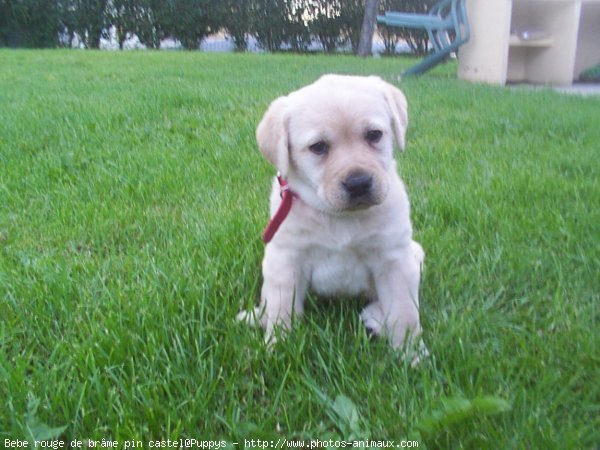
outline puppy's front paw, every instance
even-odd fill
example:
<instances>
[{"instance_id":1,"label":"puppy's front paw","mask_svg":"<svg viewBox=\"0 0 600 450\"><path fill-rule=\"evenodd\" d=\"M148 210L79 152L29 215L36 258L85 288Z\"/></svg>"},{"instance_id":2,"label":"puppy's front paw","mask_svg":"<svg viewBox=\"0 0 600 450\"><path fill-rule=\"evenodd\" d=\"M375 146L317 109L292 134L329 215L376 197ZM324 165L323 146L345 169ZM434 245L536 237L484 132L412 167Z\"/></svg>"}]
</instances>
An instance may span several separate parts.
<instances>
[{"instance_id":1,"label":"puppy's front paw","mask_svg":"<svg viewBox=\"0 0 600 450\"><path fill-rule=\"evenodd\" d=\"M423 340L420 337L418 346L415 350L411 356L411 367L415 367L422 361L428 358L430 354Z\"/></svg>"},{"instance_id":2,"label":"puppy's front paw","mask_svg":"<svg viewBox=\"0 0 600 450\"><path fill-rule=\"evenodd\" d=\"M284 320L272 321L266 313L264 308L256 307L249 310L244 310L238 313L236 317L237 321L242 322L253 327L260 327L264 329L264 340L267 345L267 347L272 348L277 341L276 335L283 336L288 329L288 325Z\"/></svg>"},{"instance_id":3,"label":"puppy's front paw","mask_svg":"<svg viewBox=\"0 0 600 450\"><path fill-rule=\"evenodd\" d=\"M393 347L401 351L404 359L409 362L412 367L416 367L421 362L429 356L429 352L421 336L420 326L417 324L397 323L390 330L386 329L388 339Z\"/></svg>"},{"instance_id":4,"label":"puppy's front paw","mask_svg":"<svg viewBox=\"0 0 600 450\"><path fill-rule=\"evenodd\" d=\"M418 326L411 326L403 322L396 322L391 328L387 322L390 321L383 312L378 302L372 302L361 313L360 317L367 330L368 336L386 336L391 346L395 349L401 350L405 359L409 361L412 367L416 367L418 364L429 356L429 352L420 335L420 331Z\"/></svg>"}]
</instances>

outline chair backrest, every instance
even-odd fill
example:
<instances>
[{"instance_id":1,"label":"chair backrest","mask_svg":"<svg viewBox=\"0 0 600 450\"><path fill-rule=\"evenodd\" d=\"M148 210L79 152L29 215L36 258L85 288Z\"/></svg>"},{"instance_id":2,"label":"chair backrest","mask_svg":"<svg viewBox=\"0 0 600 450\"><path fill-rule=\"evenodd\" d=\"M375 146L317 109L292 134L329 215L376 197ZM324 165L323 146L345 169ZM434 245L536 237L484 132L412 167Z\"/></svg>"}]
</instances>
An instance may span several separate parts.
<instances>
[{"instance_id":1,"label":"chair backrest","mask_svg":"<svg viewBox=\"0 0 600 450\"><path fill-rule=\"evenodd\" d=\"M457 26L462 26L468 28L468 22L466 10L465 0L442 0L434 5L429 11L429 14L444 18Z\"/></svg>"},{"instance_id":2,"label":"chair backrest","mask_svg":"<svg viewBox=\"0 0 600 450\"><path fill-rule=\"evenodd\" d=\"M402 75L414 75L423 73L442 61L452 53L457 51L460 46L470 39L470 28L467 16L465 0L441 0L432 7L427 14L404 13L392 11L386 12L384 16L378 16L377 20L390 26L425 30L433 47L433 52L419 63L405 71Z\"/></svg>"},{"instance_id":3,"label":"chair backrest","mask_svg":"<svg viewBox=\"0 0 600 450\"><path fill-rule=\"evenodd\" d=\"M430 8L429 13L429 14L436 15L442 17L446 16L452 9L454 1L452 0L442 0Z\"/></svg>"},{"instance_id":4,"label":"chair backrest","mask_svg":"<svg viewBox=\"0 0 600 450\"><path fill-rule=\"evenodd\" d=\"M470 36L470 29L466 9L466 0L444 0L439 3L442 7L449 7L448 12L451 19L458 39L466 42Z\"/></svg>"}]
</instances>

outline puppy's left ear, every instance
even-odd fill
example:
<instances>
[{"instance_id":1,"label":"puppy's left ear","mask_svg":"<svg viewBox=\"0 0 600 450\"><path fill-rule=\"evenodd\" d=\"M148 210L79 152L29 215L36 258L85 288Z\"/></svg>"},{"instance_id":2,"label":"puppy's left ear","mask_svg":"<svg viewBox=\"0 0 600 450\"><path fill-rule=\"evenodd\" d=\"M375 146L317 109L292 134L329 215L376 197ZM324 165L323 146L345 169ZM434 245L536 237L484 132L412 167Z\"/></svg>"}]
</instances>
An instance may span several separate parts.
<instances>
[{"instance_id":1,"label":"puppy's left ear","mask_svg":"<svg viewBox=\"0 0 600 450\"><path fill-rule=\"evenodd\" d=\"M384 94L390 109L392 122L396 136L397 143L400 150L404 150L405 146L405 136L408 125L408 107L406 98L400 90L391 84L383 81Z\"/></svg>"},{"instance_id":2,"label":"puppy's left ear","mask_svg":"<svg viewBox=\"0 0 600 450\"><path fill-rule=\"evenodd\" d=\"M288 123L287 110L287 97L281 97L272 102L257 128L256 132L256 136L259 148L265 157L280 173L286 179L289 165Z\"/></svg>"}]
</instances>

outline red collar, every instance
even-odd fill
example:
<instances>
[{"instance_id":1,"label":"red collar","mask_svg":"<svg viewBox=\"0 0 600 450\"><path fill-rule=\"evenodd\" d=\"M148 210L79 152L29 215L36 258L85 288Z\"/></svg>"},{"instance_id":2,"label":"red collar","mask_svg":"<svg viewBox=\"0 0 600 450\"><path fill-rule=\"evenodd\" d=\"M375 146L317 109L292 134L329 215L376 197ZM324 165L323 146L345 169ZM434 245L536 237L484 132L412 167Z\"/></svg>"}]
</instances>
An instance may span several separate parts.
<instances>
[{"instance_id":1,"label":"red collar","mask_svg":"<svg viewBox=\"0 0 600 450\"><path fill-rule=\"evenodd\" d=\"M265 243L269 243L287 216L292 206L293 198L297 195L289 189L288 184L278 172L277 178L281 189L280 195L282 199L279 208L270 220L262 234L262 238Z\"/></svg>"}]
</instances>

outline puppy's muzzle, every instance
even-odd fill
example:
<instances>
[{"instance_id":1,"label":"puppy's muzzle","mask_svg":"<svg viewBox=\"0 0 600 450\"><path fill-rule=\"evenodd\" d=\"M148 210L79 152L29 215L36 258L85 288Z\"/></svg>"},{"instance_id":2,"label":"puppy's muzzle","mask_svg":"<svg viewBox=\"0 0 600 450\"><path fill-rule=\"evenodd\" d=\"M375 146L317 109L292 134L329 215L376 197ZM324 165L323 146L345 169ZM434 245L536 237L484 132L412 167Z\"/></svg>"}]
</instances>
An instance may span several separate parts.
<instances>
[{"instance_id":1,"label":"puppy's muzzle","mask_svg":"<svg viewBox=\"0 0 600 450\"><path fill-rule=\"evenodd\" d=\"M378 202L373 194L374 186L374 180L372 175L364 172L354 172L347 176L348 177L341 182L342 186L347 196L347 203L350 208L365 206L370 206Z\"/></svg>"}]
</instances>

